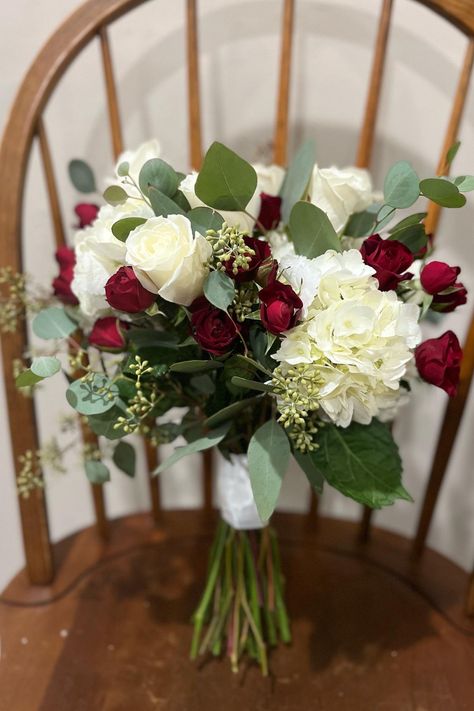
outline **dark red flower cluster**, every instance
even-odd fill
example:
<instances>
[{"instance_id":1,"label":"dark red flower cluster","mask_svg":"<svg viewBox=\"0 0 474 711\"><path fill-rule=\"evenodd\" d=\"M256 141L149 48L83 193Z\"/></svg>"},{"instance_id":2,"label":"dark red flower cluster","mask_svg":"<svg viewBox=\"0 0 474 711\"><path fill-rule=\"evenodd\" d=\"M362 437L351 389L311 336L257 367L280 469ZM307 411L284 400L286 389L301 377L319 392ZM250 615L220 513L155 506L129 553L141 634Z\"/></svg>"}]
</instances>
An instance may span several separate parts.
<instances>
[{"instance_id":1,"label":"dark red flower cluster","mask_svg":"<svg viewBox=\"0 0 474 711\"><path fill-rule=\"evenodd\" d=\"M423 289L429 294L433 295L433 300L430 308L437 311L444 312L451 312L458 306L466 303L467 299L467 291L463 284L456 280L461 270L458 266L452 267L443 262L437 261L433 261L425 265L420 274L420 279Z\"/></svg>"},{"instance_id":2,"label":"dark red flower cluster","mask_svg":"<svg viewBox=\"0 0 474 711\"><path fill-rule=\"evenodd\" d=\"M105 294L107 302L115 309L128 313L137 313L145 310L151 306L156 299L156 295L145 289L137 278L132 267L126 266L118 268L120 269L108 279L105 288Z\"/></svg>"},{"instance_id":3,"label":"dark red flower cluster","mask_svg":"<svg viewBox=\"0 0 474 711\"><path fill-rule=\"evenodd\" d=\"M273 196L263 192L259 195L261 200L260 211L257 220L257 229L262 227L266 230L271 230L277 227L281 218L281 209L282 199L278 196Z\"/></svg>"},{"instance_id":4,"label":"dark red flower cluster","mask_svg":"<svg viewBox=\"0 0 474 711\"><path fill-rule=\"evenodd\" d=\"M71 284L74 275L75 257L74 249L64 246L58 249L55 254L55 258L59 265L59 274L54 279L52 283L53 291L57 298L65 304L72 305L78 305L78 300L71 288Z\"/></svg>"},{"instance_id":5,"label":"dark red flower cluster","mask_svg":"<svg viewBox=\"0 0 474 711\"><path fill-rule=\"evenodd\" d=\"M454 333L449 330L439 337L426 340L417 347L415 351L416 366L421 377L427 382L443 389L450 397L456 394L459 381L462 352L458 339Z\"/></svg>"},{"instance_id":6,"label":"dark red flower cluster","mask_svg":"<svg viewBox=\"0 0 474 711\"><path fill-rule=\"evenodd\" d=\"M204 349L213 355L219 356L227 352L232 344L239 334L239 330L237 326L226 312L213 306L207 300L203 295L196 299L190 307L192 328L195 339Z\"/></svg>"},{"instance_id":7,"label":"dark red flower cluster","mask_svg":"<svg viewBox=\"0 0 474 711\"><path fill-rule=\"evenodd\" d=\"M116 352L124 349L126 345L126 341L124 333L129 327L128 323L119 320L117 317L111 316L98 319L95 323L89 335L89 344L103 350Z\"/></svg>"},{"instance_id":8,"label":"dark red flower cluster","mask_svg":"<svg viewBox=\"0 0 474 711\"><path fill-rule=\"evenodd\" d=\"M277 335L293 327L298 319L300 315L303 303L291 286L274 279L264 288L259 291L259 298L261 303L260 308L260 314L261 320L266 329L270 332Z\"/></svg>"},{"instance_id":9,"label":"dark red flower cluster","mask_svg":"<svg viewBox=\"0 0 474 711\"><path fill-rule=\"evenodd\" d=\"M234 274L233 269L234 259L228 260L225 265L226 273L238 283L250 281L254 279L258 270L265 261L270 259L271 255L270 245L265 241L255 237L245 236L244 239L246 245L252 250L253 254L247 253L251 260L248 264L248 269L238 268L237 274Z\"/></svg>"},{"instance_id":10,"label":"dark red flower cluster","mask_svg":"<svg viewBox=\"0 0 474 711\"><path fill-rule=\"evenodd\" d=\"M78 228L81 229L88 226L94 222L97 217L100 208L96 205L91 203L80 203L75 206L74 211L77 216L79 221L77 225Z\"/></svg>"},{"instance_id":11,"label":"dark red flower cluster","mask_svg":"<svg viewBox=\"0 0 474 711\"><path fill-rule=\"evenodd\" d=\"M411 279L414 275L405 271L413 264L414 256L409 248L399 241L390 239L383 239L377 234L373 234L364 241L360 251L364 262L375 270L379 285L381 291L395 290L400 282Z\"/></svg>"}]
</instances>

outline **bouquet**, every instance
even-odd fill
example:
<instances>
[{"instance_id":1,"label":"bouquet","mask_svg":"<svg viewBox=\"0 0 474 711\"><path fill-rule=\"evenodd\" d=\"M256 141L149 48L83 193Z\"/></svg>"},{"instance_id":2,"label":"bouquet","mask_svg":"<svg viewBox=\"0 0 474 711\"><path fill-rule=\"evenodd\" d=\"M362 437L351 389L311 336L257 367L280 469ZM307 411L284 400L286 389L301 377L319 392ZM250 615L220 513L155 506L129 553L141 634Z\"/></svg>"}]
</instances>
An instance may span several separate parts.
<instances>
[{"instance_id":1,"label":"bouquet","mask_svg":"<svg viewBox=\"0 0 474 711\"><path fill-rule=\"evenodd\" d=\"M66 399L94 433L114 443L113 461L126 473L133 476L135 455L127 436L139 432L155 446L179 440L171 456L156 468L157 475L187 455L217 447L224 459L217 481L221 518L210 555L207 581L194 617L191 656L228 654L235 671L243 654L256 660L266 675L269 647L291 639L277 539L270 522L290 458L294 457L318 495L326 483L363 505L379 508L410 497L401 480L402 466L389 424L409 397L412 382L420 378L455 396L463 353L453 331L422 342L420 320L430 314L450 312L467 300L459 268L432 259L433 243L424 226L425 211L407 212L422 196L452 209L466 204L465 192L474 189L474 176L419 178L411 165L401 160L388 171L382 193L375 192L367 170L316 166L313 142L303 144L286 170L276 166L251 165L219 142L211 144L199 173L181 174L161 158L159 145L154 141L122 156L103 195L107 205L83 203L75 207L80 222L73 249L63 248L56 254L61 270L53 285L55 303L30 298L37 311L32 324L34 334L50 343L46 353L33 354L30 366L18 373L17 386L29 388L63 369L68 380ZM4 327L13 327L17 311L11 300L29 302L22 277L3 274L11 296L3 310ZM105 483L110 473L97 450L86 454L85 471L92 483ZM93 175L87 164L77 160L70 163L72 181L85 192L95 190ZM23 477L23 496L33 480ZM35 472L31 454L25 468Z\"/></svg>"}]
</instances>

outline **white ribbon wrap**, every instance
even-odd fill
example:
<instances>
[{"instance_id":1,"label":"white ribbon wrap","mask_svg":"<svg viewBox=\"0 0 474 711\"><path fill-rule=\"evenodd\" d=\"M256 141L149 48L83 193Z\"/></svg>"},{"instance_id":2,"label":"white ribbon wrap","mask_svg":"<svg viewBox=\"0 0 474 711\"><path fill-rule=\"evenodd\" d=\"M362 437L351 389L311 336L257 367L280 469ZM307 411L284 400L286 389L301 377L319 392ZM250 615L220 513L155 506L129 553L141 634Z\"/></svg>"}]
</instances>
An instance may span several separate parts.
<instances>
[{"instance_id":1,"label":"white ribbon wrap","mask_svg":"<svg viewBox=\"0 0 474 711\"><path fill-rule=\"evenodd\" d=\"M218 500L222 517L226 523L238 530L262 529L268 523L262 523L258 514L253 495L248 470L248 463L247 456L242 454L230 454L230 461L223 457L219 457L217 485Z\"/></svg>"}]
</instances>

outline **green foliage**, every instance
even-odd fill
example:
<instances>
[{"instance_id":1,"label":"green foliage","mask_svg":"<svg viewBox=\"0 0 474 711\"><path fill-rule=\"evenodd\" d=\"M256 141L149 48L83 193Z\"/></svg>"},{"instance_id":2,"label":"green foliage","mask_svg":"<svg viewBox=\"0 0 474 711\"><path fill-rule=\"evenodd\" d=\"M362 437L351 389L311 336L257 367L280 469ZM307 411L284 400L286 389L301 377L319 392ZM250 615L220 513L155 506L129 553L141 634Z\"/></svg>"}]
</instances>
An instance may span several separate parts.
<instances>
[{"instance_id":1,"label":"green foliage","mask_svg":"<svg viewBox=\"0 0 474 711\"><path fill-rule=\"evenodd\" d=\"M140 189L145 196L150 196L150 188L155 188L168 197L172 198L178 189L181 180L177 172L167 163L163 160L158 158L149 159L142 167L139 176L139 185Z\"/></svg>"},{"instance_id":2,"label":"green foliage","mask_svg":"<svg viewBox=\"0 0 474 711\"><path fill-rule=\"evenodd\" d=\"M322 495L324 483L324 478L322 474L316 466L313 458L310 453L304 453L294 450L293 455L296 461L306 476L311 486L318 495Z\"/></svg>"},{"instance_id":3,"label":"green foliage","mask_svg":"<svg viewBox=\"0 0 474 711\"><path fill-rule=\"evenodd\" d=\"M474 190L474 176L468 175L459 176L454 179L454 183L457 187L460 192L469 192Z\"/></svg>"},{"instance_id":4,"label":"green foliage","mask_svg":"<svg viewBox=\"0 0 474 711\"><path fill-rule=\"evenodd\" d=\"M181 373L195 373L204 372L224 367L222 362L214 360L189 360L173 363L170 367L170 371Z\"/></svg>"},{"instance_id":5,"label":"green foliage","mask_svg":"<svg viewBox=\"0 0 474 711\"><path fill-rule=\"evenodd\" d=\"M272 386L268 384L257 381L244 378L237 376L232 376L231 382L235 387L265 392L272 392Z\"/></svg>"},{"instance_id":6,"label":"green foliage","mask_svg":"<svg viewBox=\"0 0 474 711\"><path fill-rule=\"evenodd\" d=\"M58 372L61 368L61 363L55 356L42 356L40 357L33 358L30 368L33 374L43 379L50 377Z\"/></svg>"},{"instance_id":7,"label":"green foliage","mask_svg":"<svg viewBox=\"0 0 474 711\"><path fill-rule=\"evenodd\" d=\"M125 203L128 199L128 195L124 188L120 186L116 185L111 185L106 188L103 194L103 197L108 204L115 206Z\"/></svg>"},{"instance_id":8,"label":"green foliage","mask_svg":"<svg viewBox=\"0 0 474 711\"><path fill-rule=\"evenodd\" d=\"M93 459L86 459L84 464L85 468L86 475L90 482L94 484L102 484L110 480L110 474L109 470L105 464L101 461Z\"/></svg>"},{"instance_id":9,"label":"green foliage","mask_svg":"<svg viewBox=\"0 0 474 711\"><path fill-rule=\"evenodd\" d=\"M314 167L316 157L315 152L315 142L311 139L304 142L296 153L292 161L288 167L280 192L282 203L281 215L284 223L288 223L293 206L300 200L305 198Z\"/></svg>"},{"instance_id":10,"label":"green foliage","mask_svg":"<svg viewBox=\"0 0 474 711\"><path fill-rule=\"evenodd\" d=\"M117 172L118 176L123 177L128 176L130 167L129 162L125 161L119 164L117 168Z\"/></svg>"},{"instance_id":11,"label":"green foliage","mask_svg":"<svg viewBox=\"0 0 474 711\"><path fill-rule=\"evenodd\" d=\"M121 426L116 428L114 426L119 417L124 417L125 407L123 401L117 401L117 404L105 412L100 414L92 415L88 415L88 424L90 428L96 435L105 437L110 440L115 440L120 439L126 435L126 433Z\"/></svg>"},{"instance_id":12,"label":"green foliage","mask_svg":"<svg viewBox=\"0 0 474 711\"><path fill-rule=\"evenodd\" d=\"M156 475L164 471L184 457L196 453L206 450L218 445L225 437L230 427L230 423L226 423L211 431L204 436L197 439L182 447L177 447L171 456L163 462L154 470L153 474Z\"/></svg>"},{"instance_id":13,"label":"green foliage","mask_svg":"<svg viewBox=\"0 0 474 711\"><path fill-rule=\"evenodd\" d=\"M235 296L235 283L226 273L219 271L211 271L204 282L204 294L209 302L221 310L226 311L233 301Z\"/></svg>"},{"instance_id":14,"label":"green foliage","mask_svg":"<svg viewBox=\"0 0 474 711\"><path fill-rule=\"evenodd\" d=\"M458 139L448 150L446 156L446 162L448 166L452 163L460 147L461 143Z\"/></svg>"},{"instance_id":15,"label":"green foliage","mask_svg":"<svg viewBox=\"0 0 474 711\"><path fill-rule=\"evenodd\" d=\"M391 234L395 232L419 223L427 216L426 212L413 213L415 214L410 215L403 219L388 230Z\"/></svg>"},{"instance_id":16,"label":"green foliage","mask_svg":"<svg viewBox=\"0 0 474 711\"><path fill-rule=\"evenodd\" d=\"M213 230L217 231L221 228L224 221L221 215L217 212L207 207L196 207L189 211L187 215L193 225L193 229L197 231L205 237L207 230Z\"/></svg>"},{"instance_id":17,"label":"green foliage","mask_svg":"<svg viewBox=\"0 0 474 711\"><path fill-rule=\"evenodd\" d=\"M287 470L290 454L290 445L283 427L273 418L259 428L251 438L248 449L248 459L250 480L257 510L262 521L267 521L274 511L280 491L283 478Z\"/></svg>"},{"instance_id":18,"label":"green foliage","mask_svg":"<svg viewBox=\"0 0 474 711\"><path fill-rule=\"evenodd\" d=\"M240 412L252 405L254 405L261 396L257 396L249 398L236 401L218 411L207 418L204 424L209 428L214 428L224 423L234 419Z\"/></svg>"},{"instance_id":19,"label":"green foliage","mask_svg":"<svg viewBox=\"0 0 474 711\"><path fill-rule=\"evenodd\" d=\"M127 442L121 441L116 446L113 453L113 461L120 470L130 477L135 477L136 461L136 455L134 447Z\"/></svg>"},{"instance_id":20,"label":"green foliage","mask_svg":"<svg viewBox=\"0 0 474 711\"><path fill-rule=\"evenodd\" d=\"M95 415L103 413L109 410L117 403L119 392L117 386L104 375L95 373L90 377L73 381L66 392L66 398L69 404L79 413L85 415Z\"/></svg>"},{"instance_id":21,"label":"green foliage","mask_svg":"<svg viewBox=\"0 0 474 711\"><path fill-rule=\"evenodd\" d=\"M311 203L300 201L295 204L291 212L289 220L289 226L291 237L295 247L296 253L310 258L314 258L319 256L329 249L341 252L341 244L336 232L331 224L327 215L322 210Z\"/></svg>"},{"instance_id":22,"label":"green foliage","mask_svg":"<svg viewBox=\"0 0 474 711\"><path fill-rule=\"evenodd\" d=\"M319 448L310 455L316 468L321 472L327 482L342 493L360 503L373 508L379 508L392 504L398 499L411 500L410 496L401 483L402 466L397 446L394 441L388 426L374 419L369 426L353 423L348 428L340 428L328 423L321 429L318 438Z\"/></svg>"},{"instance_id":23,"label":"green foliage","mask_svg":"<svg viewBox=\"0 0 474 711\"><path fill-rule=\"evenodd\" d=\"M169 215L186 215L185 210L178 206L176 202L160 190L152 185L149 190L149 197L152 208L156 216L161 216L166 217Z\"/></svg>"},{"instance_id":24,"label":"green foliage","mask_svg":"<svg viewBox=\"0 0 474 711\"><path fill-rule=\"evenodd\" d=\"M139 226L146 222L146 219L141 217L128 217L119 220L113 224L111 230L115 237L124 243L126 241L130 233Z\"/></svg>"},{"instance_id":25,"label":"green foliage","mask_svg":"<svg viewBox=\"0 0 474 711\"><path fill-rule=\"evenodd\" d=\"M419 223L417 224L411 224L391 232L389 239L397 240L404 244L411 250L413 254L417 254L427 243L427 237L424 225Z\"/></svg>"},{"instance_id":26,"label":"green foliage","mask_svg":"<svg viewBox=\"0 0 474 711\"><path fill-rule=\"evenodd\" d=\"M96 191L96 185L94 175L92 169L85 161L78 159L72 159L68 165L68 171L70 179L74 187L81 193L91 193Z\"/></svg>"},{"instance_id":27,"label":"green foliage","mask_svg":"<svg viewBox=\"0 0 474 711\"><path fill-rule=\"evenodd\" d=\"M53 339L61 339L66 338L77 329L77 324L66 314L65 310L61 307L52 306L40 311L33 320L32 325L33 332L39 337L46 340Z\"/></svg>"},{"instance_id":28,"label":"green foliage","mask_svg":"<svg viewBox=\"0 0 474 711\"><path fill-rule=\"evenodd\" d=\"M410 207L418 199L420 191L418 176L408 161L399 161L391 167L386 176L384 183L384 199L386 203L392 207L401 209Z\"/></svg>"},{"instance_id":29,"label":"green foliage","mask_svg":"<svg viewBox=\"0 0 474 711\"><path fill-rule=\"evenodd\" d=\"M215 141L208 150L205 157L195 185L196 196L207 205L218 210L233 211L244 211L257 188L257 176L252 166L239 156L221 143Z\"/></svg>"},{"instance_id":30,"label":"green foliage","mask_svg":"<svg viewBox=\"0 0 474 711\"><path fill-rule=\"evenodd\" d=\"M420 181L420 191L424 196L443 207L454 208L462 207L466 202L465 196L460 193L458 187L453 183L443 178L430 178Z\"/></svg>"},{"instance_id":31,"label":"green foliage","mask_svg":"<svg viewBox=\"0 0 474 711\"><path fill-rule=\"evenodd\" d=\"M27 387L31 387L42 381L44 378L41 376L39 376L32 372L31 369L26 369L17 376L15 380L15 383L18 388Z\"/></svg>"},{"instance_id":32,"label":"green foliage","mask_svg":"<svg viewBox=\"0 0 474 711\"><path fill-rule=\"evenodd\" d=\"M367 236L373 233L375 226L377 213L381 206L378 204L374 204L364 211L351 215L343 231L344 235L357 238Z\"/></svg>"}]
</instances>

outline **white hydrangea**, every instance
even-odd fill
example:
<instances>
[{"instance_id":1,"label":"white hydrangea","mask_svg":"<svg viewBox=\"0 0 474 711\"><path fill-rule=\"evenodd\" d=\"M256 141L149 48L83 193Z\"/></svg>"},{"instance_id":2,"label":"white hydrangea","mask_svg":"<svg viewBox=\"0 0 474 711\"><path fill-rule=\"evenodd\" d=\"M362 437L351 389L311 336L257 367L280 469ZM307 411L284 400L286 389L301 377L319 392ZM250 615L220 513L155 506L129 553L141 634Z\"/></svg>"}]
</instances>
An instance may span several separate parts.
<instances>
[{"instance_id":1,"label":"white hydrangea","mask_svg":"<svg viewBox=\"0 0 474 711\"><path fill-rule=\"evenodd\" d=\"M400 385L413 359L413 350L421 339L419 324L419 306L403 303L393 291L379 291L371 268L364 264L357 249L342 253L328 252L312 261L303 257L288 257L283 275L300 293L306 308L306 318L285 334L285 338L274 358L281 363L283 374L288 373L294 365L307 364L319 390L319 405L326 418L340 426L346 427L353 421L368 425L374 416L384 419L392 418L406 391Z\"/></svg>"}]
</instances>

